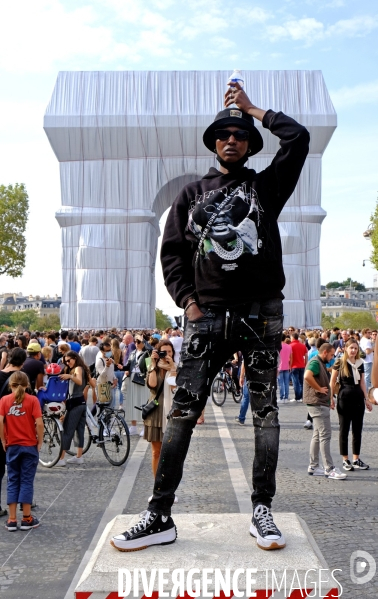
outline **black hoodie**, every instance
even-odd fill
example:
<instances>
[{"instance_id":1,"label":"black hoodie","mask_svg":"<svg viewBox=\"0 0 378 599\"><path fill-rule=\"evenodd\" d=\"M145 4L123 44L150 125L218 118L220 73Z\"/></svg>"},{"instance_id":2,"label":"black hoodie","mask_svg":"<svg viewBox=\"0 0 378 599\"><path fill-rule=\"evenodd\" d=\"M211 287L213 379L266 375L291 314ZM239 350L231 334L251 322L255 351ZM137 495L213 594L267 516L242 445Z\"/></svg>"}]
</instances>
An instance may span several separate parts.
<instances>
[{"instance_id":1,"label":"black hoodie","mask_svg":"<svg viewBox=\"0 0 378 599\"><path fill-rule=\"evenodd\" d=\"M223 174L213 167L201 180L186 185L172 205L165 228L161 251L161 259L165 283L176 304L182 307L188 297L197 297L201 305L214 305L231 307L257 300L272 298L283 298L282 290L285 284L285 279L282 262L282 248L277 220L284 206L294 191L309 149L309 134L306 128L281 112L276 113L268 109L261 123L280 139L280 148L269 167L259 173L245 167L233 173ZM205 227L212 217L211 226Z\"/></svg>"}]
</instances>

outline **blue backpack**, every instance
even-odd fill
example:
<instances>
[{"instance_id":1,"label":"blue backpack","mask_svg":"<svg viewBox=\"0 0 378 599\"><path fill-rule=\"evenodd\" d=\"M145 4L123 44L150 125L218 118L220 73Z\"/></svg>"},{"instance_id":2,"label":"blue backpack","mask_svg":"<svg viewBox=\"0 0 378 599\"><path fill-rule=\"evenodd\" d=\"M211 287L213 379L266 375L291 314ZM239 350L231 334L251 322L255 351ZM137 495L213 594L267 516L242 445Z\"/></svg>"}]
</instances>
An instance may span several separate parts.
<instances>
[{"instance_id":1,"label":"blue backpack","mask_svg":"<svg viewBox=\"0 0 378 599\"><path fill-rule=\"evenodd\" d=\"M68 380L62 380L57 376L50 376L46 386L46 390L42 390L38 391L37 396L39 400L42 408L44 403L55 402L61 402L66 400L68 394L69 384Z\"/></svg>"}]
</instances>

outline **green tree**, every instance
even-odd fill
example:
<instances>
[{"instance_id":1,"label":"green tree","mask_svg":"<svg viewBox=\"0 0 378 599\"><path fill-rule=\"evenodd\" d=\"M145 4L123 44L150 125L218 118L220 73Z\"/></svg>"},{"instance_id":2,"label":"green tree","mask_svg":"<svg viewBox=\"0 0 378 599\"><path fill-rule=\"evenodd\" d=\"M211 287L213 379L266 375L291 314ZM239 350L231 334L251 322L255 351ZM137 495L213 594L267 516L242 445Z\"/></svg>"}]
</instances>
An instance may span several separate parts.
<instances>
[{"instance_id":1,"label":"green tree","mask_svg":"<svg viewBox=\"0 0 378 599\"><path fill-rule=\"evenodd\" d=\"M156 326L159 330L163 330L167 328L172 326L171 320L169 318L161 309L157 308L155 310L156 322Z\"/></svg>"},{"instance_id":2,"label":"green tree","mask_svg":"<svg viewBox=\"0 0 378 599\"><path fill-rule=\"evenodd\" d=\"M354 281L350 278L349 278L344 281L341 284L342 287L353 287L358 291L366 291L364 284Z\"/></svg>"},{"instance_id":3,"label":"green tree","mask_svg":"<svg viewBox=\"0 0 378 599\"><path fill-rule=\"evenodd\" d=\"M375 210L371 216L370 220L372 224L372 232L370 236L370 240L372 244L372 253L370 257L371 262L375 269L378 270L378 198L377 198Z\"/></svg>"},{"instance_id":4,"label":"green tree","mask_svg":"<svg viewBox=\"0 0 378 599\"><path fill-rule=\"evenodd\" d=\"M377 328L377 323L372 315L370 311L361 311L359 312L345 312L335 319L334 326L338 326L342 329L348 329Z\"/></svg>"},{"instance_id":5,"label":"green tree","mask_svg":"<svg viewBox=\"0 0 378 599\"><path fill-rule=\"evenodd\" d=\"M322 313L321 322L323 329L330 329L334 327L335 325L335 321L334 317L327 315L324 313Z\"/></svg>"},{"instance_id":6,"label":"green tree","mask_svg":"<svg viewBox=\"0 0 378 599\"><path fill-rule=\"evenodd\" d=\"M12 317L12 313L9 312L4 310L5 311L0 311L0 327L4 327L4 326L8 327L12 327L13 325Z\"/></svg>"},{"instance_id":7,"label":"green tree","mask_svg":"<svg viewBox=\"0 0 378 599\"><path fill-rule=\"evenodd\" d=\"M329 289L346 288L351 286L355 288L355 290L360 291L366 291L366 290L365 286L361 283L354 281L350 278L347 279L341 282L337 281L332 281L326 284L325 288Z\"/></svg>"},{"instance_id":8,"label":"green tree","mask_svg":"<svg viewBox=\"0 0 378 599\"><path fill-rule=\"evenodd\" d=\"M52 314L47 316L37 318L33 324L34 328L39 331L58 331L61 327L59 315L55 314Z\"/></svg>"},{"instance_id":9,"label":"green tree","mask_svg":"<svg viewBox=\"0 0 378 599\"><path fill-rule=\"evenodd\" d=\"M37 329L36 324L38 320L38 315L34 310L31 309L27 310L21 310L12 312L11 316L13 325L16 328L24 330Z\"/></svg>"},{"instance_id":10,"label":"green tree","mask_svg":"<svg viewBox=\"0 0 378 599\"><path fill-rule=\"evenodd\" d=\"M340 282L336 281L332 281L328 283L327 283L325 287L328 289L333 289L341 287L343 285Z\"/></svg>"},{"instance_id":11,"label":"green tree","mask_svg":"<svg viewBox=\"0 0 378 599\"><path fill-rule=\"evenodd\" d=\"M0 185L0 274L6 274L12 277L17 277L21 276L25 263L26 246L25 233L28 215L28 196L24 184L15 184L15 186L10 185L7 187Z\"/></svg>"}]
</instances>

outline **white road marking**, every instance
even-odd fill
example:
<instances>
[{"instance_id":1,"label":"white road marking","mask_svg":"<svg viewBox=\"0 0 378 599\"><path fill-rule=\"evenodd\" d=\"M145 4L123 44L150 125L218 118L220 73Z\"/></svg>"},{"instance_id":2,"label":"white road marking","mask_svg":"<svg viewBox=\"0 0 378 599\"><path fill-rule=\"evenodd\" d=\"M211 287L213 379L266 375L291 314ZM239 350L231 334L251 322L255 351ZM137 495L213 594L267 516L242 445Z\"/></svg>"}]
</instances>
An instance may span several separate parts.
<instances>
[{"instance_id":1,"label":"white road marking","mask_svg":"<svg viewBox=\"0 0 378 599\"><path fill-rule=\"evenodd\" d=\"M116 516L122 513L126 506L131 493L142 462L149 444L146 440L140 438L136 447L131 456L129 457L124 471L108 507L105 510L96 531L84 556L75 574L64 599L73 599L75 589L84 570L107 524Z\"/></svg>"},{"instance_id":2,"label":"white road marking","mask_svg":"<svg viewBox=\"0 0 378 599\"><path fill-rule=\"evenodd\" d=\"M231 480L239 506L240 513L252 513L251 490L245 475L236 450L235 446L233 442L221 408L215 405L211 402L221 441L223 446Z\"/></svg>"}]
</instances>

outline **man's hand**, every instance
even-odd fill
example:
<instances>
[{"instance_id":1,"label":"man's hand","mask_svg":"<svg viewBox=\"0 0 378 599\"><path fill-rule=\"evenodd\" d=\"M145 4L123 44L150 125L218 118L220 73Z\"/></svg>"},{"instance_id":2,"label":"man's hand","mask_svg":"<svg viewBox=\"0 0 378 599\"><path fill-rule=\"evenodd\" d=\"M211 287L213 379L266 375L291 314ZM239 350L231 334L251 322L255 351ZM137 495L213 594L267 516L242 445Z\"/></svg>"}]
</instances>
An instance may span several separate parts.
<instances>
[{"instance_id":1,"label":"man's hand","mask_svg":"<svg viewBox=\"0 0 378 599\"><path fill-rule=\"evenodd\" d=\"M198 320L205 315L203 313L200 309L197 304L193 303L188 309L186 312L189 321L193 321Z\"/></svg>"},{"instance_id":2,"label":"man's hand","mask_svg":"<svg viewBox=\"0 0 378 599\"><path fill-rule=\"evenodd\" d=\"M335 408L335 402L333 398L331 398L330 403L330 409L334 410Z\"/></svg>"},{"instance_id":3,"label":"man's hand","mask_svg":"<svg viewBox=\"0 0 378 599\"><path fill-rule=\"evenodd\" d=\"M320 387L318 391L318 392L323 394L327 394L329 390L327 387Z\"/></svg>"},{"instance_id":4,"label":"man's hand","mask_svg":"<svg viewBox=\"0 0 378 599\"><path fill-rule=\"evenodd\" d=\"M252 104L250 100L247 95L237 82L236 82L234 86L229 88L225 94L224 104L227 109L231 104L236 104L238 108L244 112L249 114L258 120L262 121L264 115L266 111L259 108Z\"/></svg>"}]
</instances>

